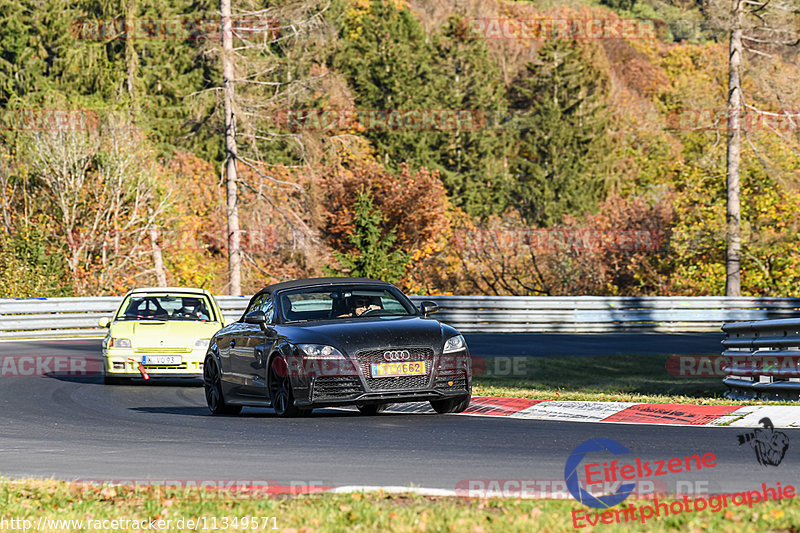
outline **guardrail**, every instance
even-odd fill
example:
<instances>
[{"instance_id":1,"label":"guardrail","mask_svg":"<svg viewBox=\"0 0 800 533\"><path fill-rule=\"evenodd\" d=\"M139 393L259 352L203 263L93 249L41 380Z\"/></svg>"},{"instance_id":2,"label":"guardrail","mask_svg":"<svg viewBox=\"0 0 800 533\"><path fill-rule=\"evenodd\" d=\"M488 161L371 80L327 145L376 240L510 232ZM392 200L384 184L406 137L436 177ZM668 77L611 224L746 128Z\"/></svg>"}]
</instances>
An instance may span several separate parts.
<instances>
[{"instance_id":1,"label":"guardrail","mask_svg":"<svg viewBox=\"0 0 800 533\"><path fill-rule=\"evenodd\" d=\"M727 395L734 399L800 400L800 319L794 318L725 324L722 329L726 334L723 344L725 349L722 354L726 361L723 371L728 375L722 380L729 390Z\"/></svg>"},{"instance_id":2,"label":"guardrail","mask_svg":"<svg viewBox=\"0 0 800 533\"><path fill-rule=\"evenodd\" d=\"M800 298L656 297L596 297L588 296L566 297L418 296L411 296L412 301L417 305L424 300L434 300L441 308L437 318L465 332L614 332L618 331L671 332L716 331L726 322L759 320L800 316ZM102 337L106 330L98 327L99 318L113 314L122 297L86 297L77 298L0 299L0 338L27 338L69 336ZM216 296L227 322L238 319L249 301L249 297Z\"/></svg>"}]
</instances>

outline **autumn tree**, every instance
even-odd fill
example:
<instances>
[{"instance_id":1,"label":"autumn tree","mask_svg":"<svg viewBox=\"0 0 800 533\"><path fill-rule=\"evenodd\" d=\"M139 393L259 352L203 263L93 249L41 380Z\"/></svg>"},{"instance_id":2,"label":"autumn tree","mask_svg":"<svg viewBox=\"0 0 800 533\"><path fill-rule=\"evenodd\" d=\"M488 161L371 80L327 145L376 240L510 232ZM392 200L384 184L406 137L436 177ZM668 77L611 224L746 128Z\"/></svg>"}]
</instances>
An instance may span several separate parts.
<instances>
[{"instance_id":1,"label":"autumn tree","mask_svg":"<svg viewBox=\"0 0 800 533\"><path fill-rule=\"evenodd\" d=\"M315 0L289 2L263 7L256 2L243 2L232 8L231 0L221 0L222 30L222 49L218 50L221 60L224 116L225 176L226 183L229 268L229 290L231 294L241 294L242 258L239 208L240 166L249 168L258 178L258 184L244 184L252 188L298 186L278 179L264 171L263 162L277 163L275 156L281 153L283 135L279 133L272 118L281 111L285 112L298 102L303 102L313 90L311 50L325 42L327 24L323 15L327 5ZM301 162L304 158L302 141L296 148Z\"/></svg>"},{"instance_id":2,"label":"autumn tree","mask_svg":"<svg viewBox=\"0 0 800 533\"><path fill-rule=\"evenodd\" d=\"M516 154L511 171L510 196L514 198L514 206L528 224L549 226L558 223L565 214L581 215L594 207L604 196L604 177L596 172L597 161L604 158L604 131L607 120L604 115L603 95L608 89L608 76L588 60L589 51L575 43L559 39L546 42L538 51L536 59L529 63L525 71L513 85L511 97L512 106L522 113L518 121L519 135Z\"/></svg>"},{"instance_id":3,"label":"autumn tree","mask_svg":"<svg viewBox=\"0 0 800 533\"><path fill-rule=\"evenodd\" d=\"M363 9L349 9L339 28L340 44L332 63L333 67L344 75L353 94L356 107L360 109L381 111L406 110L430 110L436 108L430 45L421 26L410 10L388 0L371 0L362 4ZM363 134L384 158L384 163L396 169L401 162L413 161L415 166L432 167L433 157L429 144L432 138L431 133L403 126L392 128L367 126Z\"/></svg>"},{"instance_id":4,"label":"autumn tree","mask_svg":"<svg viewBox=\"0 0 800 533\"><path fill-rule=\"evenodd\" d=\"M507 204L507 171L504 164L509 138L506 131L495 127L494 120L506 113L505 91L497 68L490 60L485 40L473 34L465 17L454 15L433 39L433 71L438 87L437 106L446 109L459 110L469 115L472 120L451 131L445 131L433 137L431 146L436 164L452 203L471 215L484 216L502 212Z\"/></svg>"},{"instance_id":5,"label":"autumn tree","mask_svg":"<svg viewBox=\"0 0 800 533\"><path fill-rule=\"evenodd\" d=\"M423 168L413 172L407 165L401 165L398 171L389 171L374 159L355 153L343 152L328 165L318 186L318 193L321 198L321 232L332 249L344 254L355 250L350 238L355 228L355 215L353 208L360 192L370 195L375 207L382 212L381 232L385 235L394 229L396 233L396 246L411 258L410 273L428 257L441 251L446 243L450 231L448 215L449 205L442 182L436 173ZM419 286L412 276L401 283L408 288Z\"/></svg>"},{"instance_id":6,"label":"autumn tree","mask_svg":"<svg viewBox=\"0 0 800 533\"><path fill-rule=\"evenodd\" d=\"M760 115L763 111L749 104L743 90L743 77L745 70L745 52L760 56L767 56L785 46L797 46L800 41L800 6L792 2L786 3L767 1L734 0L731 4L720 0L708 3L707 13L714 24L728 33L727 135L726 172L726 272L725 295L738 297L741 293L741 206L740 197L741 187L740 166L743 138L743 128L746 111ZM800 115L795 112L783 112L779 114L793 115L796 120Z\"/></svg>"},{"instance_id":7,"label":"autumn tree","mask_svg":"<svg viewBox=\"0 0 800 533\"><path fill-rule=\"evenodd\" d=\"M650 198L610 196L599 208L598 213L581 218L566 216L562 224L546 228L531 228L513 211L502 217L492 216L478 225L467 217L455 218L450 245L438 258L438 264L428 265L435 279L448 284L460 293L507 295L557 295L658 294L664 289L671 270L669 259L670 227L674 216L669 193Z\"/></svg>"},{"instance_id":8,"label":"autumn tree","mask_svg":"<svg viewBox=\"0 0 800 533\"><path fill-rule=\"evenodd\" d=\"M75 131L56 129L31 131L23 134L21 150L30 169L31 186L38 188L38 207L43 215L48 217L66 246L65 260L78 293L85 294L97 289L124 288L124 274L143 267L142 258L149 245L147 228L160 216L169 198L158 194L156 181L162 170L156 161L151 147L133 125L125 122L102 121L93 129Z\"/></svg>"},{"instance_id":9,"label":"autumn tree","mask_svg":"<svg viewBox=\"0 0 800 533\"><path fill-rule=\"evenodd\" d=\"M380 209L374 207L372 199L368 192L359 192L353 208L353 229L348 235L348 241L355 250L345 253L334 251L334 255L341 267L326 269L333 273L343 273L351 276L373 278L395 283L403 276L410 259L409 254L396 247L396 228L391 228L387 233L381 229L384 219Z\"/></svg>"}]
</instances>

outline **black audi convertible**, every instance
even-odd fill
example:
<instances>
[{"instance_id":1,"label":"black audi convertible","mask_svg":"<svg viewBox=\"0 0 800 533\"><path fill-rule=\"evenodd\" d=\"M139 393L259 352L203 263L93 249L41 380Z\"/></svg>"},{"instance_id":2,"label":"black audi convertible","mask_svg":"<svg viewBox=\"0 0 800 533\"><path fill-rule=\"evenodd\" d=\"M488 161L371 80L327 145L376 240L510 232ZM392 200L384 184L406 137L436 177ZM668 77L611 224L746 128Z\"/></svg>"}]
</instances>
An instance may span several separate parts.
<instances>
[{"instance_id":1,"label":"black audi convertible","mask_svg":"<svg viewBox=\"0 0 800 533\"><path fill-rule=\"evenodd\" d=\"M378 414L390 403L428 401L437 413L461 412L468 407L471 397L471 361L465 340L456 329L429 317L439 309L436 303L424 300L418 310L400 290L390 283L365 278L315 278L268 285L252 297L242 318L217 332L211 340L203 366L205 393L209 409L214 414L236 414L245 406L272 407L279 417L307 415L316 407L354 404L362 414Z\"/></svg>"}]
</instances>

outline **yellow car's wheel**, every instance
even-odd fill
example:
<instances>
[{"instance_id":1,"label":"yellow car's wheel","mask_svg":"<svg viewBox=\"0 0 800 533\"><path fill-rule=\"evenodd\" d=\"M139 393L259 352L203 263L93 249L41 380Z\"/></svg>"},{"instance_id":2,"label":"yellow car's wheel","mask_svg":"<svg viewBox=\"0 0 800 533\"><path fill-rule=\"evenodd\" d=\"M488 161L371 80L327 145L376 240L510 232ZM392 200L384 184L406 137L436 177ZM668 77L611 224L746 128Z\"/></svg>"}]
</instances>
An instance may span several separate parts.
<instances>
[{"instance_id":1,"label":"yellow car's wheel","mask_svg":"<svg viewBox=\"0 0 800 533\"><path fill-rule=\"evenodd\" d=\"M227 405L224 399L219 370L213 357L208 356L205 361L204 366L203 379L206 399L208 407L211 413L216 415L225 414L237 414L242 410L242 406Z\"/></svg>"}]
</instances>

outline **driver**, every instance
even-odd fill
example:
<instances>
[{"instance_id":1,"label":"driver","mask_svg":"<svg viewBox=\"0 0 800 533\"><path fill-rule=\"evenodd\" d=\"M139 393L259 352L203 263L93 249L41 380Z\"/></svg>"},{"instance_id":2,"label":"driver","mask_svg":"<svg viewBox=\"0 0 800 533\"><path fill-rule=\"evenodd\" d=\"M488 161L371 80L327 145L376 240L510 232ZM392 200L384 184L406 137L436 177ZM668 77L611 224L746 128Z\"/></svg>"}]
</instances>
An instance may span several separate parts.
<instances>
[{"instance_id":1,"label":"driver","mask_svg":"<svg viewBox=\"0 0 800 533\"><path fill-rule=\"evenodd\" d=\"M379 310L383 308L379 297L375 297L360 295L355 295L350 298L351 308L354 310L350 313L339 315L339 318L354 317L363 315L363 314L373 310Z\"/></svg>"},{"instance_id":2,"label":"driver","mask_svg":"<svg viewBox=\"0 0 800 533\"><path fill-rule=\"evenodd\" d=\"M374 297L366 296L353 296L354 314L355 316L359 316L369 311L383 309L380 304L380 300Z\"/></svg>"},{"instance_id":3,"label":"driver","mask_svg":"<svg viewBox=\"0 0 800 533\"><path fill-rule=\"evenodd\" d=\"M198 299L194 298L183 298L182 303L182 307L175 312L175 316L182 317L189 317L195 319L203 319L204 311L202 302Z\"/></svg>"}]
</instances>

